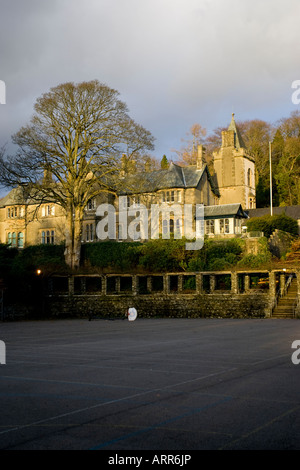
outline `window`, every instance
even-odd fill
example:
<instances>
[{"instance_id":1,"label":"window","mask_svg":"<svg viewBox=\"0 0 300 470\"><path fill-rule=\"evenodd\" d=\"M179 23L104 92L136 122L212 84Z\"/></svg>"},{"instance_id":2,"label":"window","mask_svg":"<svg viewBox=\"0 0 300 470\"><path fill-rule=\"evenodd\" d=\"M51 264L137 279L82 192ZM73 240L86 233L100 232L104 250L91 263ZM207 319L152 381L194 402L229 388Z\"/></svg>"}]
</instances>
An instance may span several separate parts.
<instances>
[{"instance_id":1,"label":"window","mask_svg":"<svg viewBox=\"0 0 300 470\"><path fill-rule=\"evenodd\" d=\"M170 219L170 233L173 234L174 234L174 220L172 219Z\"/></svg>"},{"instance_id":2,"label":"window","mask_svg":"<svg viewBox=\"0 0 300 470\"><path fill-rule=\"evenodd\" d=\"M93 241L94 237L94 228L93 224L87 224L86 227L86 241Z\"/></svg>"},{"instance_id":3,"label":"window","mask_svg":"<svg viewBox=\"0 0 300 470\"><path fill-rule=\"evenodd\" d=\"M176 219L175 230L176 237L177 236L181 236L181 221L180 219Z\"/></svg>"},{"instance_id":4,"label":"window","mask_svg":"<svg viewBox=\"0 0 300 470\"><path fill-rule=\"evenodd\" d=\"M18 235L17 244L18 248L23 248L24 244L24 236L22 232L19 232Z\"/></svg>"},{"instance_id":5,"label":"window","mask_svg":"<svg viewBox=\"0 0 300 470\"><path fill-rule=\"evenodd\" d=\"M140 196L134 196L131 198L132 204L133 206L138 205L142 204L141 203L141 199Z\"/></svg>"},{"instance_id":6,"label":"window","mask_svg":"<svg viewBox=\"0 0 300 470\"><path fill-rule=\"evenodd\" d=\"M229 219L227 217L225 220L225 233L229 233L230 231Z\"/></svg>"},{"instance_id":7,"label":"window","mask_svg":"<svg viewBox=\"0 0 300 470\"><path fill-rule=\"evenodd\" d=\"M247 172L247 182L248 186L251 186L252 178L252 173L250 167Z\"/></svg>"},{"instance_id":8,"label":"window","mask_svg":"<svg viewBox=\"0 0 300 470\"><path fill-rule=\"evenodd\" d=\"M94 210L95 208L95 199L92 199L88 201L87 206L87 210Z\"/></svg>"},{"instance_id":9,"label":"window","mask_svg":"<svg viewBox=\"0 0 300 470\"><path fill-rule=\"evenodd\" d=\"M12 247L16 247L17 245L17 241L16 232L13 232L12 235L12 241L11 245Z\"/></svg>"},{"instance_id":10,"label":"window","mask_svg":"<svg viewBox=\"0 0 300 470\"><path fill-rule=\"evenodd\" d=\"M118 224L118 240L122 240L123 238L123 224Z\"/></svg>"},{"instance_id":11,"label":"window","mask_svg":"<svg viewBox=\"0 0 300 470\"><path fill-rule=\"evenodd\" d=\"M206 220L205 223L205 233L208 234L214 234L215 232L215 225L214 220Z\"/></svg>"},{"instance_id":12,"label":"window","mask_svg":"<svg viewBox=\"0 0 300 470\"><path fill-rule=\"evenodd\" d=\"M42 206L42 217L50 216L54 216L55 214L55 206L53 205L44 205L46 206Z\"/></svg>"},{"instance_id":13,"label":"window","mask_svg":"<svg viewBox=\"0 0 300 470\"><path fill-rule=\"evenodd\" d=\"M166 235L169 233L169 225L168 220L164 219L163 222L163 234Z\"/></svg>"},{"instance_id":14,"label":"window","mask_svg":"<svg viewBox=\"0 0 300 470\"><path fill-rule=\"evenodd\" d=\"M235 233L241 233L241 220L239 219L234 219L235 227Z\"/></svg>"},{"instance_id":15,"label":"window","mask_svg":"<svg viewBox=\"0 0 300 470\"><path fill-rule=\"evenodd\" d=\"M41 243L44 244L54 244L55 242L55 231L53 230L44 230L46 231L42 231L41 236Z\"/></svg>"},{"instance_id":16,"label":"window","mask_svg":"<svg viewBox=\"0 0 300 470\"><path fill-rule=\"evenodd\" d=\"M160 193L160 199L161 203L168 202L172 203L175 202L179 202L179 204L182 200L182 194L180 190L172 190L170 191L164 191Z\"/></svg>"},{"instance_id":17,"label":"window","mask_svg":"<svg viewBox=\"0 0 300 470\"><path fill-rule=\"evenodd\" d=\"M230 229L229 223L229 219L227 218L225 219L220 219L219 223L220 225L220 233L229 233Z\"/></svg>"},{"instance_id":18,"label":"window","mask_svg":"<svg viewBox=\"0 0 300 470\"><path fill-rule=\"evenodd\" d=\"M16 205L15 207L11 207L7 209L7 217L10 218L14 218L18 216L18 208Z\"/></svg>"}]
</instances>

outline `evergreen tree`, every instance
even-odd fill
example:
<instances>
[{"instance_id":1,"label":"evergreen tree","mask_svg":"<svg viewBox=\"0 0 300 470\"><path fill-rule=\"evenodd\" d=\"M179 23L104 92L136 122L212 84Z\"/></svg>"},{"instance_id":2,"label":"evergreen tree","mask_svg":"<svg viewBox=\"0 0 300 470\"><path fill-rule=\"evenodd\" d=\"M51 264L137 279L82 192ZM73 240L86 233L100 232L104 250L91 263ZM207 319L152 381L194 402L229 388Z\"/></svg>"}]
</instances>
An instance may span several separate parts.
<instances>
[{"instance_id":1,"label":"evergreen tree","mask_svg":"<svg viewBox=\"0 0 300 470\"><path fill-rule=\"evenodd\" d=\"M169 167L169 163L167 158L166 155L163 155L161 162L161 168L163 169L167 169Z\"/></svg>"}]
</instances>

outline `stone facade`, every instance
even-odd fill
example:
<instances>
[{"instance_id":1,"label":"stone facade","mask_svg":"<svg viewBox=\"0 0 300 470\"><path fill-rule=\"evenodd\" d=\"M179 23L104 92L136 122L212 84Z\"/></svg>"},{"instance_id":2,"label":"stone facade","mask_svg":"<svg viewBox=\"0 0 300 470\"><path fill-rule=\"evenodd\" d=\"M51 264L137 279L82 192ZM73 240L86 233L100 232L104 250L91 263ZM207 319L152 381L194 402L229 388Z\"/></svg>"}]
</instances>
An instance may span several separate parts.
<instances>
[{"instance_id":1,"label":"stone facade","mask_svg":"<svg viewBox=\"0 0 300 470\"><path fill-rule=\"evenodd\" d=\"M232 114L232 120L227 131L222 131L222 145L220 149L214 153L213 158L214 164L214 168L217 178L217 184L220 194L220 204L226 204L239 201L244 209L252 209L256 207L255 194L255 163L254 159L247 151L235 123L234 116Z\"/></svg>"},{"instance_id":2,"label":"stone facade","mask_svg":"<svg viewBox=\"0 0 300 470\"><path fill-rule=\"evenodd\" d=\"M120 208L133 210L142 204L149 210L152 205L164 205L169 213L165 218L161 218L157 230L160 237L165 233L180 237L188 235L184 206L193 205L192 219L195 220L195 205L204 205L205 231L208 236L240 234L243 221L247 216L244 210L255 205L254 160L247 153L235 123L233 115L232 120L227 131L222 134L223 141L220 150L214 154L214 175L211 174L205 159L205 150L203 146L198 147L197 164L184 167L172 163L167 169L130 174L126 174L125 170L120 173L121 187L114 196L108 194L89 201L85 211L82 230L82 243L98 240L96 227L101 218L97 212L97 207L104 202L111 205L116 211L116 223L115 238L121 241L128 240L128 225L133 216L124 223ZM24 196L19 188L15 188L0 201L0 243L7 243L11 246L20 248L34 244L59 244L64 242L65 214L58 204L37 204ZM175 204L181 209L181 215L176 215L172 210ZM188 230L194 234L195 226ZM143 240L143 236L139 233L139 239Z\"/></svg>"}]
</instances>

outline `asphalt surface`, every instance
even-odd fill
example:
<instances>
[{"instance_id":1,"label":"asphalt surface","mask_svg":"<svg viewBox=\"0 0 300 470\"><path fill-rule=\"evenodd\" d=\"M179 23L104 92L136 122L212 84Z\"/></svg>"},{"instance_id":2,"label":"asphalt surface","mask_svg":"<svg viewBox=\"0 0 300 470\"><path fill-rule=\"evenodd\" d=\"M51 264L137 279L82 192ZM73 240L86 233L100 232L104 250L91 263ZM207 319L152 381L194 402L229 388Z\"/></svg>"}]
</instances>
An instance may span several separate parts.
<instances>
[{"instance_id":1,"label":"asphalt surface","mask_svg":"<svg viewBox=\"0 0 300 470\"><path fill-rule=\"evenodd\" d=\"M6 345L5 364L0 364L0 450L108 450L114 454L118 451L167 450L171 453L178 452L209 450L300 450L300 364L293 363L292 354L298 351L292 348L293 341L300 340L300 320L246 319L142 319L138 317L133 323L127 320L63 320L32 322L0 322L0 338Z\"/></svg>"}]
</instances>

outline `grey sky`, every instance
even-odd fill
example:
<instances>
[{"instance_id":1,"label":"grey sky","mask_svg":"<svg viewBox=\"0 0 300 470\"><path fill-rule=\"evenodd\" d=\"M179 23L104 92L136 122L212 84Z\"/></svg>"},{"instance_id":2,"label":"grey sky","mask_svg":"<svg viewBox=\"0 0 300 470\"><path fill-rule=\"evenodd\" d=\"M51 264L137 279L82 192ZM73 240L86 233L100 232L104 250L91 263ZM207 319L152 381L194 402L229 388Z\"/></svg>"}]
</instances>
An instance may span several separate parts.
<instances>
[{"instance_id":1,"label":"grey sky","mask_svg":"<svg viewBox=\"0 0 300 470\"><path fill-rule=\"evenodd\" d=\"M10 141L11 135L30 120L36 99L52 87L64 82L96 79L119 91L121 99L127 103L131 116L151 132L156 139L156 150L152 153L160 159L163 154L172 157L172 149L181 147L181 140L194 123L199 123L210 132L219 126L228 126L233 111L237 120L260 119L272 122L287 116L298 107L291 102L293 80L300 79L299 59L300 37L300 0L0 0L0 79L6 83L6 105L0 105L0 145Z\"/></svg>"}]
</instances>

